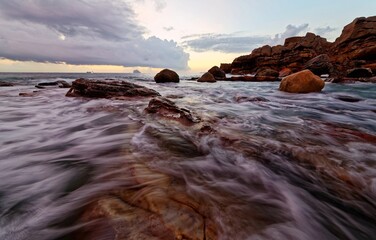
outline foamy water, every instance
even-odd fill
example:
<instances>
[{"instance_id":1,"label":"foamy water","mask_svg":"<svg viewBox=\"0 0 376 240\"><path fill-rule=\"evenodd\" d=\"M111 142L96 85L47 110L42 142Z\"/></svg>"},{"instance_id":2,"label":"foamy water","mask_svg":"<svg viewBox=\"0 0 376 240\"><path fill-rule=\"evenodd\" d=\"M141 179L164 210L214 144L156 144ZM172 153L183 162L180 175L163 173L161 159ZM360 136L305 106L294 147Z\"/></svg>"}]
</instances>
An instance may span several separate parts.
<instances>
[{"instance_id":1,"label":"foamy water","mask_svg":"<svg viewBox=\"0 0 376 240\"><path fill-rule=\"evenodd\" d=\"M131 187L123 167L128 164L141 162L152 168L177 180L190 197L205 204L216 217L216 223L220 228L220 239L372 239L376 232L376 85L362 83L349 85L327 84L323 92L299 95L278 92L278 83L219 82L212 84L182 81L178 84L155 84L149 76L144 80L137 80L140 76L116 74L89 74L91 78L111 78L127 80L149 87L168 97L182 107L189 109L214 131L210 133L197 135L197 129L147 116L143 111L150 99L139 99L131 101L100 99L65 98L66 89L53 89L43 90L34 97L19 97L19 92L32 92L36 83L63 79L69 81L86 75L72 74L0 74L0 80L14 82L17 86L0 88L0 239L68 239L67 234L81 227L76 221L85 205L95 198L114 188Z\"/></svg>"}]
</instances>

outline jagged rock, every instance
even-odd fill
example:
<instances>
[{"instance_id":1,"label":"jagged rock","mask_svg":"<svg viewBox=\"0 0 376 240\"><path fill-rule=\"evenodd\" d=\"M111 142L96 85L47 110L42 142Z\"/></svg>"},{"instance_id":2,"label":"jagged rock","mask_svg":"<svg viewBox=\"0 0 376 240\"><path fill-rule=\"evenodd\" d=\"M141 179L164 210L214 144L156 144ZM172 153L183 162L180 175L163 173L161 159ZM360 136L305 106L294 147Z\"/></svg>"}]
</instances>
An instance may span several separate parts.
<instances>
[{"instance_id":1,"label":"jagged rock","mask_svg":"<svg viewBox=\"0 0 376 240\"><path fill-rule=\"evenodd\" d=\"M73 81L71 89L67 92L66 96L71 97L77 97L100 98L116 98L141 97L151 97L160 96L160 94L154 90L138 85L130 83L123 81L115 81L93 80L85 79L81 78Z\"/></svg>"},{"instance_id":2,"label":"jagged rock","mask_svg":"<svg viewBox=\"0 0 376 240\"><path fill-rule=\"evenodd\" d=\"M324 88L325 84L325 83L320 77L315 75L309 70L304 70L297 73L288 76L283 79L280 84L279 90L281 91L293 93L302 93L319 92Z\"/></svg>"},{"instance_id":3,"label":"jagged rock","mask_svg":"<svg viewBox=\"0 0 376 240\"><path fill-rule=\"evenodd\" d=\"M0 87L8 87L15 86L11 83L0 81Z\"/></svg>"},{"instance_id":4,"label":"jagged rock","mask_svg":"<svg viewBox=\"0 0 376 240\"><path fill-rule=\"evenodd\" d=\"M199 120L193 117L189 110L183 108L179 108L175 103L170 100L166 98L161 97L157 97L150 100L148 107L145 110L146 113L155 114L164 118L174 120L179 122L185 125L192 125L198 122L199 122Z\"/></svg>"},{"instance_id":5,"label":"jagged rock","mask_svg":"<svg viewBox=\"0 0 376 240\"><path fill-rule=\"evenodd\" d=\"M215 79L220 80L225 79L226 77L226 73L217 66L215 66L211 68L208 72L212 74L215 78Z\"/></svg>"},{"instance_id":6,"label":"jagged rock","mask_svg":"<svg viewBox=\"0 0 376 240\"><path fill-rule=\"evenodd\" d=\"M165 69L161 71L154 77L155 82L158 83L162 83L173 82L178 83L180 80L179 75L175 72L171 70L167 69Z\"/></svg>"},{"instance_id":7,"label":"jagged rock","mask_svg":"<svg viewBox=\"0 0 376 240\"><path fill-rule=\"evenodd\" d=\"M333 72L333 66L328 55L326 54L322 54L310 60L305 64L304 68L309 70L313 72L314 74L319 76L325 74L329 74Z\"/></svg>"},{"instance_id":8,"label":"jagged rock","mask_svg":"<svg viewBox=\"0 0 376 240\"><path fill-rule=\"evenodd\" d=\"M347 71L347 77L354 78L367 78L372 77L372 73L371 69L367 68L354 68L356 69L351 69Z\"/></svg>"},{"instance_id":9,"label":"jagged rock","mask_svg":"<svg viewBox=\"0 0 376 240\"><path fill-rule=\"evenodd\" d=\"M213 83L217 81L216 80L214 76L209 72L207 72L201 76L197 81L198 82L209 82Z\"/></svg>"},{"instance_id":10,"label":"jagged rock","mask_svg":"<svg viewBox=\"0 0 376 240\"><path fill-rule=\"evenodd\" d=\"M221 63L220 68L220 69L226 73L231 73L232 69L232 64L230 63Z\"/></svg>"}]
</instances>

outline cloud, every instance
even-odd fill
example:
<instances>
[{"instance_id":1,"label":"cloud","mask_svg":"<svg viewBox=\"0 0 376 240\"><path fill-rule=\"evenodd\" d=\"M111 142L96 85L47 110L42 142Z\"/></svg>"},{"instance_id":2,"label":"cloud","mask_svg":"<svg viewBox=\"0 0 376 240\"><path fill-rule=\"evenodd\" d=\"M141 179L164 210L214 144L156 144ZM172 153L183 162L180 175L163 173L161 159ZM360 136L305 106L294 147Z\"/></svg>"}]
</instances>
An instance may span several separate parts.
<instances>
[{"instance_id":1,"label":"cloud","mask_svg":"<svg viewBox=\"0 0 376 240\"><path fill-rule=\"evenodd\" d=\"M165 7L166 9L167 4L165 0L154 0L154 4L156 11L161 12Z\"/></svg>"},{"instance_id":2,"label":"cloud","mask_svg":"<svg viewBox=\"0 0 376 240\"><path fill-rule=\"evenodd\" d=\"M332 28L329 26L325 27L315 28L314 31L317 35L324 36L329 33L333 32L337 30L336 28Z\"/></svg>"},{"instance_id":3,"label":"cloud","mask_svg":"<svg viewBox=\"0 0 376 240\"><path fill-rule=\"evenodd\" d=\"M156 67L166 67L186 70L189 56L176 42L163 40L156 37L144 38L145 29L135 21L135 14L129 4L116 0L78 0L74 1L56 0L0 0L0 42L0 57L22 61L51 62L65 62L71 64L87 64Z\"/></svg>"},{"instance_id":4,"label":"cloud","mask_svg":"<svg viewBox=\"0 0 376 240\"><path fill-rule=\"evenodd\" d=\"M174 27L170 26L171 27L164 27L163 29L168 32L174 30Z\"/></svg>"},{"instance_id":5,"label":"cloud","mask_svg":"<svg viewBox=\"0 0 376 240\"><path fill-rule=\"evenodd\" d=\"M195 34L182 37L182 42L183 46L191 49L196 52L215 51L227 53L244 53L249 52L253 49L267 44L272 45L283 44L285 39L289 37L295 36L306 33L308 29L309 24L303 24L299 26L295 26L290 24L286 28L284 32L277 34L272 37L268 35L261 36L251 35L245 35L244 33L222 34L215 34L211 33L207 34Z\"/></svg>"}]
</instances>

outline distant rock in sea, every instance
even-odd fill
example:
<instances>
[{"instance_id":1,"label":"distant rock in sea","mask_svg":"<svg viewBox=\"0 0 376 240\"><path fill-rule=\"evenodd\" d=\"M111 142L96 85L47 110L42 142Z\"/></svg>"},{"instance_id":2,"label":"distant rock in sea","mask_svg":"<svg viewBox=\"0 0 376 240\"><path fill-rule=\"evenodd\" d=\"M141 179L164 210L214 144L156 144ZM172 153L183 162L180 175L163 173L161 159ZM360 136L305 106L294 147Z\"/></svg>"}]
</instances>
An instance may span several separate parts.
<instances>
[{"instance_id":1,"label":"distant rock in sea","mask_svg":"<svg viewBox=\"0 0 376 240\"><path fill-rule=\"evenodd\" d=\"M137 70L133 70L133 74L141 74L141 71L140 71L136 69Z\"/></svg>"},{"instance_id":2,"label":"distant rock in sea","mask_svg":"<svg viewBox=\"0 0 376 240\"><path fill-rule=\"evenodd\" d=\"M165 69L161 71L154 77L155 82L158 83L162 83L173 82L178 83L180 80L179 75L175 72L169 69Z\"/></svg>"}]
</instances>

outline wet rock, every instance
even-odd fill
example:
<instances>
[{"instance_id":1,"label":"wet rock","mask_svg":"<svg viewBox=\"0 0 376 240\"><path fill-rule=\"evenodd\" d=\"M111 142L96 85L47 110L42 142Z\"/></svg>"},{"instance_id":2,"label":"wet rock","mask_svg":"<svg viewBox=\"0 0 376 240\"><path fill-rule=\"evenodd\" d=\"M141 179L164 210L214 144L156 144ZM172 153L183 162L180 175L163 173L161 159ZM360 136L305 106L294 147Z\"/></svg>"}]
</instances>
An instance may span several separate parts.
<instances>
[{"instance_id":1,"label":"wet rock","mask_svg":"<svg viewBox=\"0 0 376 240\"><path fill-rule=\"evenodd\" d=\"M354 78L365 78L372 77L372 73L371 69L367 68L356 68L348 70L347 75L347 77Z\"/></svg>"},{"instance_id":2,"label":"wet rock","mask_svg":"<svg viewBox=\"0 0 376 240\"><path fill-rule=\"evenodd\" d=\"M319 92L324 88L325 84L325 83L320 77L315 75L309 70L304 70L297 73L288 76L283 79L280 84L279 90L281 91L293 93L302 93Z\"/></svg>"},{"instance_id":3,"label":"wet rock","mask_svg":"<svg viewBox=\"0 0 376 240\"><path fill-rule=\"evenodd\" d=\"M232 69L232 64L230 63L221 63L220 68L222 70L226 73L231 73Z\"/></svg>"},{"instance_id":4,"label":"wet rock","mask_svg":"<svg viewBox=\"0 0 376 240\"><path fill-rule=\"evenodd\" d=\"M269 102L269 100L263 97L259 96L236 96L235 99L235 101L239 103L248 102Z\"/></svg>"},{"instance_id":5,"label":"wet rock","mask_svg":"<svg viewBox=\"0 0 376 240\"><path fill-rule=\"evenodd\" d=\"M171 82L178 83L180 80L179 76L176 72L169 69L165 69L161 71L154 77L155 82L158 83L164 83Z\"/></svg>"},{"instance_id":6,"label":"wet rock","mask_svg":"<svg viewBox=\"0 0 376 240\"><path fill-rule=\"evenodd\" d=\"M0 87L8 87L15 86L13 84L8 82L0 81Z\"/></svg>"},{"instance_id":7,"label":"wet rock","mask_svg":"<svg viewBox=\"0 0 376 240\"><path fill-rule=\"evenodd\" d=\"M358 102L363 100L363 99L347 95L336 95L335 98L342 101L349 102Z\"/></svg>"},{"instance_id":8,"label":"wet rock","mask_svg":"<svg viewBox=\"0 0 376 240\"><path fill-rule=\"evenodd\" d=\"M304 68L309 70L314 73L314 74L319 76L324 74L328 74L332 72L333 70L333 66L328 55L326 54L322 54L310 60L306 63Z\"/></svg>"},{"instance_id":9,"label":"wet rock","mask_svg":"<svg viewBox=\"0 0 376 240\"><path fill-rule=\"evenodd\" d=\"M138 85L131 83L123 81L112 81L81 79L83 78L73 81L71 89L67 92L66 96L71 97L77 97L100 98L117 98L119 99L133 97L151 97L160 96L160 94L154 90Z\"/></svg>"},{"instance_id":10,"label":"wet rock","mask_svg":"<svg viewBox=\"0 0 376 240\"><path fill-rule=\"evenodd\" d=\"M208 72L212 74L215 78L215 79L219 80L227 78L226 77L226 73L217 66L213 66Z\"/></svg>"},{"instance_id":11,"label":"wet rock","mask_svg":"<svg viewBox=\"0 0 376 240\"><path fill-rule=\"evenodd\" d=\"M39 94L41 92L37 91L32 91L34 92L25 92L19 93L19 96L26 97L33 97Z\"/></svg>"},{"instance_id":12,"label":"wet rock","mask_svg":"<svg viewBox=\"0 0 376 240\"><path fill-rule=\"evenodd\" d=\"M275 70L267 68L263 68L265 69L261 69L257 71L255 76L258 77L273 77L277 78L279 76L279 72Z\"/></svg>"},{"instance_id":13,"label":"wet rock","mask_svg":"<svg viewBox=\"0 0 376 240\"><path fill-rule=\"evenodd\" d=\"M201 76L197 81L198 82L209 82L213 83L217 81L216 80L214 76L209 72L207 72Z\"/></svg>"},{"instance_id":14,"label":"wet rock","mask_svg":"<svg viewBox=\"0 0 376 240\"><path fill-rule=\"evenodd\" d=\"M293 73L291 69L287 68L282 68L284 69L281 69L279 73L279 77L282 78L287 76Z\"/></svg>"},{"instance_id":15,"label":"wet rock","mask_svg":"<svg viewBox=\"0 0 376 240\"><path fill-rule=\"evenodd\" d=\"M198 122L199 122L199 120L193 117L189 110L182 108L178 107L175 103L170 100L166 98L161 97L158 97L154 98L150 101L148 106L145 110L146 113L155 114L156 114L161 117L177 121L183 124L184 125L192 125Z\"/></svg>"}]
</instances>

